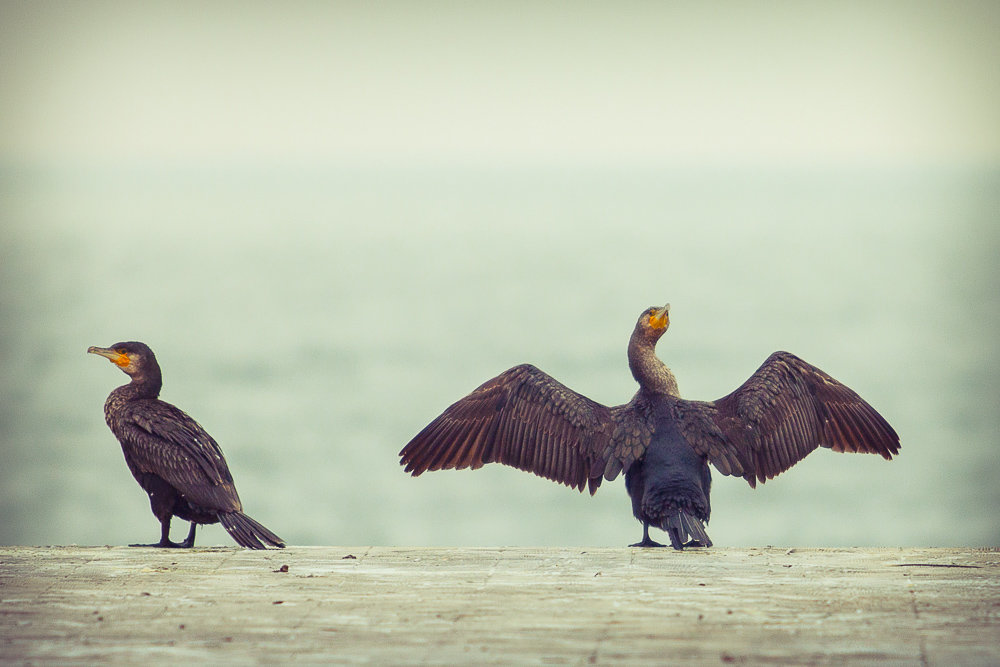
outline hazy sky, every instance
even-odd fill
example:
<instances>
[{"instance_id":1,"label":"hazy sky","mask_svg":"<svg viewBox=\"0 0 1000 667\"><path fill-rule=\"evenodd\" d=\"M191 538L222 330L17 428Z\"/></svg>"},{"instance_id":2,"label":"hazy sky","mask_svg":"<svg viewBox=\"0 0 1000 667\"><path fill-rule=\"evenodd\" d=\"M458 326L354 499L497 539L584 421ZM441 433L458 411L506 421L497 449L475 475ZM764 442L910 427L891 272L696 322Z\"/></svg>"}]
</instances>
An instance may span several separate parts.
<instances>
[{"instance_id":1,"label":"hazy sky","mask_svg":"<svg viewBox=\"0 0 1000 667\"><path fill-rule=\"evenodd\" d=\"M732 480L718 482L712 535L722 544L994 544L996 540L996 324L999 320L995 270L1000 154L1000 2L669 3L407 2L392 3L0 2L0 447L1 541L20 543L129 543L156 527L100 413L104 398L123 376L84 352L89 345L132 339L150 342L165 365L165 398L192 412L223 445L251 513L294 543L627 544L638 536L621 485L590 500L522 473L499 469L408 479L395 456L406 441L452 401L514 363L533 362L571 387L607 404L625 401L635 389L624 360L626 339L641 308L670 300L677 315L663 354L691 399L725 395L775 349L789 349L849 384L887 415L906 443L898 462L817 454L758 492Z\"/></svg>"},{"instance_id":2,"label":"hazy sky","mask_svg":"<svg viewBox=\"0 0 1000 667\"><path fill-rule=\"evenodd\" d=\"M9 161L228 161L232 160L417 162L436 161L615 163L995 163L1000 153L1000 5L996 2L905 2L869 3L643 3L209 3L2 2L0 26L0 97L3 101L0 158Z\"/></svg>"}]
</instances>

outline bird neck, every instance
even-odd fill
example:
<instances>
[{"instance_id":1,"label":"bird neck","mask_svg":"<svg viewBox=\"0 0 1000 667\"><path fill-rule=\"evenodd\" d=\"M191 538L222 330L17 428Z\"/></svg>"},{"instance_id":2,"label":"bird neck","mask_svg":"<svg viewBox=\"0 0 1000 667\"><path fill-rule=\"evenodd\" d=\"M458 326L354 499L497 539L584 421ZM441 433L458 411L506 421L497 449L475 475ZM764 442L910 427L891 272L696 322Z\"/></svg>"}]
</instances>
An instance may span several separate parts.
<instances>
[{"instance_id":1,"label":"bird neck","mask_svg":"<svg viewBox=\"0 0 1000 667\"><path fill-rule=\"evenodd\" d=\"M124 401L136 399L140 399L157 398L162 386L162 379L158 373L153 375L146 375L137 377L133 377L131 382L116 389L113 393L119 400Z\"/></svg>"},{"instance_id":2,"label":"bird neck","mask_svg":"<svg viewBox=\"0 0 1000 667\"><path fill-rule=\"evenodd\" d=\"M649 393L673 396L680 396L675 376L670 370L655 354L656 341L651 341L641 336L633 335L628 347L629 366L633 376L642 390Z\"/></svg>"}]
</instances>

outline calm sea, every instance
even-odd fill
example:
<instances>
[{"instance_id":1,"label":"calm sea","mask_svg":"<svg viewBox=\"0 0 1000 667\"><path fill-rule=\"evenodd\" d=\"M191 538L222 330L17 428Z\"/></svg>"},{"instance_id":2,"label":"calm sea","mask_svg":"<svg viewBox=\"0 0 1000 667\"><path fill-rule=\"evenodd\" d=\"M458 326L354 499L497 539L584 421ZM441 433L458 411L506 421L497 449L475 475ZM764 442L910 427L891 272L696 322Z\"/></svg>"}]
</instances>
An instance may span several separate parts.
<instances>
[{"instance_id":1,"label":"calm sea","mask_svg":"<svg viewBox=\"0 0 1000 667\"><path fill-rule=\"evenodd\" d=\"M712 399L730 392L776 348L795 352L856 389L891 421L904 444L897 461L820 452L753 492L742 480L715 475L710 534L718 545L984 545L1000 543L998 378L1000 173L995 170L894 170L450 169L240 168L6 168L0 171L0 315L0 517L0 544L119 544L157 539L157 526L102 417L103 400L126 376L85 349L122 340L143 340L155 349L165 375L162 396L199 420L223 446L247 511L293 544L520 545L619 546L641 537L621 480L605 484L594 498L502 466L409 478L398 467L397 452L427 421L483 381L517 363L532 362L576 390L606 404L626 402L636 389L625 362L625 345L637 315L646 306L671 301L672 327L658 348L689 398ZM218 526L203 529L199 544L232 543Z\"/></svg>"}]
</instances>

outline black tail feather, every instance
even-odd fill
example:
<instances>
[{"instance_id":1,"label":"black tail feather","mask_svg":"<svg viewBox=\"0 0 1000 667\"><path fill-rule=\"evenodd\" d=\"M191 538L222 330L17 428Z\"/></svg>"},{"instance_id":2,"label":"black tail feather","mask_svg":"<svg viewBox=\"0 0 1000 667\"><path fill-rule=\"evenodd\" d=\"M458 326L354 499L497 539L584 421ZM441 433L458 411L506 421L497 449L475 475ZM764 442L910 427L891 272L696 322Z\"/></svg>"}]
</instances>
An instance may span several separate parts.
<instances>
[{"instance_id":1,"label":"black tail feather","mask_svg":"<svg viewBox=\"0 0 1000 667\"><path fill-rule=\"evenodd\" d=\"M286 545L283 540L257 521L242 512L235 511L233 512L219 512L219 519L224 528L237 543L244 547L254 549L265 549L268 545L283 549Z\"/></svg>"},{"instance_id":2,"label":"black tail feather","mask_svg":"<svg viewBox=\"0 0 1000 667\"><path fill-rule=\"evenodd\" d=\"M712 543L705 529L704 523L701 519L682 511L681 519L687 532L692 539L705 547L711 547Z\"/></svg>"},{"instance_id":3,"label":"black tail feather","mask_svg":"<svg viewBox=\"0 0 1000 667\"><path fill-rule=\"evenodd\" d=\"M666 517L659 527L668 533L674 549L681 550L685 545L689 536L691 540L705 547L711 547L712 543L705 530L704 522L700 519L684 510L677 508Z\"/></svg>"}]
</instances>

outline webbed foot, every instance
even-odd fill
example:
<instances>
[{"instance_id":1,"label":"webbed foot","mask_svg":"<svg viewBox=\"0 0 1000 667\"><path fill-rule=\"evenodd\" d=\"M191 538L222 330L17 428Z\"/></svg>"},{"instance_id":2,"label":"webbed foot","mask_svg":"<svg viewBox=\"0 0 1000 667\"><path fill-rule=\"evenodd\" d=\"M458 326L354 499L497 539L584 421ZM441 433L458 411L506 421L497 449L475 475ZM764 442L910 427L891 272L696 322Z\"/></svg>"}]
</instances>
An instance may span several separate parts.
<instances>
[{"instance_id":1,"label":"webbed foot","mask_svg":"<svg viewBox=\"0 0 1000 667\"><path fill-rule=\"evenodd\" d=\"M665 547L666 545L657 542L651 539L647 536L641 542L628 545L631 547Z\"/></svg>"},{"instance_id":2,"label":"webbed foot","mask_svg":"<svg viewBox=\"0 0 1000 667\"><path fill-rule=\"evenodd\" d=\"M188 544L187 541L181 543L177 543L167 540L166 542L162 541L158 543L148 544L130 544L129 547L141 547L164 548L190 548L194 544Z\"/></svg>"},{"instance_id":3,"label":"webbed foot","mask_svg":"<svg viewBox=\"0 0 1000 667\"><path fill-rule=\"evenodd\" d=\"M649 524L646 522L643 523L643 538L641 542L629 545L631 547L664 547L665 545L654 541L649 536Z\"/></svg>"},{"instance_id":4,"label":"webbed foot","mask_svg":"<svg viewBox=\"0 0 1000 667\"><path fill-rule=\"evenodd\" d=\"M194 543L196 524L192 521L187 538L183 542L177 543L173 542L169 538L170 516L167 516L161 523L161 538L160 542L152 544L129 544L130 547L176 548L189 548L193 547Z\"/></svg>"}]
</instances>

